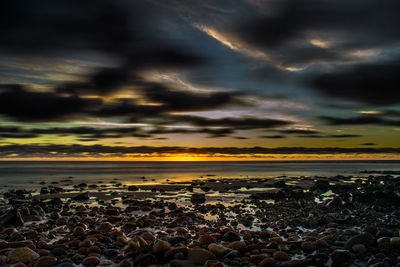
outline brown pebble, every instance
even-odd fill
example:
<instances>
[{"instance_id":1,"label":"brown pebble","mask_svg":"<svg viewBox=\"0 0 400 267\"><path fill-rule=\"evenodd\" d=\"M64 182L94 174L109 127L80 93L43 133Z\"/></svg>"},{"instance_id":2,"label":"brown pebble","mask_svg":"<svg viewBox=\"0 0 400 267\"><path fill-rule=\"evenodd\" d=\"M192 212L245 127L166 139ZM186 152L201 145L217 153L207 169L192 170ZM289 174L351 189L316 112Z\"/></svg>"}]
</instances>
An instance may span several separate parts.
<instances>
[{"instance_id":1,"label":"brown pebble","mask_svg":"<svg viewBox=\"0 0 400 267\"><path fill-rule=\"evenodd\" d=\"M23 263L18 263L14 264L9 266L10 267L25 267L27 266Z\"/></svg>"},{"instance_id":2,"label":"brown pebble","mask_svg":"<svg viewBox=\"0 0 400 267\"><path fill-rule=\"evenodd\" d=\"M157 254L159 255L163 254L171 248L171 246L169 242L163 240L159 240L154 244L153 249L153 253L157 255Z\"/></svg>"},{"instance_id":3,"label":"brown pebble","mask_svg":"<svg viewBox=\"0 0 400 267\"><path fill-rule=\"evenodd\" d=\"M261 261L259 265L261 267L269 267L274 266L275 262L274 258L270 257L267 257Z\"/></svg>"},{"instance_id":4,"label":"brown pebble","mask_svg":"<svg viewBox=\"0 0 400 267\"><path fill-rule=\"evenodd\" d=\"M50 266L56 262L56 258L52 256L43 256L39 258L36 261L34 266L37 267L46 267Z\"/></svg>"},{"instance_id":5,"label":"brown pebble","mask_svg":"<svg viewBox=\"0 0 400 267\"><path fill-rule=\"evenodd\" d=\"M233 249L238 249L246 247L246 243L243 241L234 241L230 243L229 243L227 247Z\"/></svg>"},{"instance_id":6,"label":"brown pebble","mask_svg":"<svg viewBox=\"0 0 400 267\"><path fill-rule=\"evenodd\" d=\"M119 263L118 266L119 267L130 267L132 266L128 259L125 259Z\"/></svg>"},{"instance_id":7,"label":"brown pebble","mask_svg":"<svg viewBox=\"0 0 400 267\"><path fill-rule=\"evenodd\" d=\"M204 244L208 245L209 244L214 243L218 240L215 237L209 234L204 234L206 235L200 235L198 242L202 245Z\"/></svg>"},{"instance_id":8,"label":"brown pebble","mask_svg":"<svg viewBox=\"0 0 400 267\"><path fill-rule=\"evenodd\" d=\"M96 253L97 254L101 254L101 249L97 246L92 246L88 248L87 251L88 254Z\"/></svg>"},{"instance_id":9,"label":"brown pebble","mask_svg":"<svg viewBox=\"0 0 400 267\"><path fill-rule=\"evenodd\" d=\"M50 254L50 251L45 249L39 249L38 252L39 255L42 256L46 256Z\"/></svg>"},{"instance_id":10,"label":"brown pebble","mask_svg":"<svg viewBox=\"0 0 400 267\"><path fill-rule=\"evenodd\" d=\"M73 234L76 236L83 236L85 233L85 229L81 226L76 226L73 230Z\"/></svg>"},{"instance_id":11,"label":"brown pebble","mask_svg":"<svg viewBox=\"0 0 400 267\"><path fill-rule=\"evenodd\" d=\"M100 261L98 257L87 257L83 259L82 264L85 265L96 265L100 263Z\"/></svg>"},{"instance_id":12,"label":"brown pebble","mask_svg":"<svg viewBox=\"0 0 400 267\"><path fill-rule=\"evenodd\" d=\"M278 261L286 261L290 260L290 258L288 254L286 252L282 251L277 251L273 254L273 258Z\"/></svg>"},{"instance_id":13,"label":"brown pebble","mask_svg":"<svg viewBox=\"0 0 400 267\"><path fill-rule=\"evenodd\" d=\"M225 267L225 264L219 261L215 260L207 260L205 264L204 263L204 267Z\"/></svg>"},{"instance_id":14,"label":"brown pebble","mask_svg":"<svg viewBox=\"0 0 400 267\"><path fill-rule=\"evenodd\" d=\"M314 251L316 248L316 244L314 242L306 241L302 243L301 246L302 250L307 251Z\"/></svg>"}]
</instances>

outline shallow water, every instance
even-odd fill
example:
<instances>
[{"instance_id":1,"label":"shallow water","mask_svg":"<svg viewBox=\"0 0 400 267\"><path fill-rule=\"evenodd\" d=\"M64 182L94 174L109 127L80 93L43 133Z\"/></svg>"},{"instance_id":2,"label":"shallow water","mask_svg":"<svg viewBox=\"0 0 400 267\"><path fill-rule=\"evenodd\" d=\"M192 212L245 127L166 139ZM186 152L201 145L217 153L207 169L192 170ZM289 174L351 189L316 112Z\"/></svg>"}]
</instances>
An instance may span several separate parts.
<instances>
[{"instance_id":1,"label":"shallow water","mask_svg":"<svg viewBox=\"0 0 400 267\"><path fill-rule=\"evenodd\" d=\"M143 184L164 182L168 179L172 181L177 181L204 178L212 179L229 178L267 178L281 176L334 176L339 174L344 175L367 176L371 174L360 174L360 171L369 170L386 171L384 170L400 171L400 161L359 161L301 162L289 162L254 161L250 162L0 162L0 191L10 187L31 189L40 187L39 182L44 181L48 184L54 182L60 185L83 183L94 184L99 182L110 183L114 178L118 182L125 184ZM64 179L69 179L73 182L59 182Z\"/></svg>"}]
</instances>

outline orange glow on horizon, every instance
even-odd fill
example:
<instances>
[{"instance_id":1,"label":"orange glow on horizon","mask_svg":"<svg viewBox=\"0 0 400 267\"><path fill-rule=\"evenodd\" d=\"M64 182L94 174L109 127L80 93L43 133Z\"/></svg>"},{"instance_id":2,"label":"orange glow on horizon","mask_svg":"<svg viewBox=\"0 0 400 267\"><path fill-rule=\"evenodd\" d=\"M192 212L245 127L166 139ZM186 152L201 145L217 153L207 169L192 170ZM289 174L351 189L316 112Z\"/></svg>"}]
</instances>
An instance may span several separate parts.
<instances>
[{"instance_id":1,"label":"orange glow on horizon","mask_svg":"<svg viewBox=\"0 0 400 267\"><path fill-rule=\"evenodd\" d=\"M1 158L0 161L171 161L175 162L202 161L308 161L323 160L327 161L332 160L400 160L400 155L396 154L281 154L259 155L215 155L217 156L203 155L176 154L176 155L143 156L112 157L24 157L15 157Z\"/></svg>"}]
</instances>

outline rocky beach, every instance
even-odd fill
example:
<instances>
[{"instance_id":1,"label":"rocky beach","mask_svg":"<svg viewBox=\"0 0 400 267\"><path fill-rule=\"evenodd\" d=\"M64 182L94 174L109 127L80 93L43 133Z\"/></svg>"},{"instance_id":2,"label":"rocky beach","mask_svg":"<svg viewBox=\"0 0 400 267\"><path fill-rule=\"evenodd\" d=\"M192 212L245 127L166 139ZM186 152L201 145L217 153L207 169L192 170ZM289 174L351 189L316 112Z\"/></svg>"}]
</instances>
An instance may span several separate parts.
<instances>
[{"instance_id":1,"label":"rocky beach","mask_svg":"<svg viewBox=\"0 0 400 267\"><path fill-rule=\"evenodd\" d=\"M0 205L0 266L31 267L109 266L127 267L134 266L205 266L209 267L236 266L299 266L370 266L379 267L400 266L400 197L399 193L400 181L396 175L378 175L360 174L360 176L308 177L277 177L273 179L215 179L211 177L190 181L170 181L156 184L126 185L115 179L109 183L75 184L72 177L51 183L39 182L37 190L9 189L3 193Z\"/></svg>"}]
</instances>

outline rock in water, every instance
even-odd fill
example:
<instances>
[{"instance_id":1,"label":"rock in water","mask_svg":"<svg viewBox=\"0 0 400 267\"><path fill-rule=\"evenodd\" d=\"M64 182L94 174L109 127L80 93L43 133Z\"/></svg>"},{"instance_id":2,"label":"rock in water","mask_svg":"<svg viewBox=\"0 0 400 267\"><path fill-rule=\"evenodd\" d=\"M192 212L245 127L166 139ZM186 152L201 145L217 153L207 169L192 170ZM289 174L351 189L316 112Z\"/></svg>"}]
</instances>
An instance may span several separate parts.
<instances>
[{"instance_id":1,"label":"rock in water","mask_svg":"<svg viewBox=\"0 0 400 267\"><path fill-rule=\"evenodd\" d=\"M0 218L0 226L6 227L9 226L23 226L24 224L24 222L19 211L16 209L12 209L2 216Z\"/></svg>"},{"instance_id":2,"label":"rock in water","mask_svg":"<svg viewBox=\"0 0 400 267\"><path fill-rule=\"evenodd\" d=\"M10 251L8 254L7 258L7 262L11 264L19 262L26 263L28 263L37 259L41 256L40 255L29 248L27 247L22 247Z\"/></svg>"},{"instance_id":3,"label":"rock in water","mask_svg":"<svg viewBox=\"0 0 400 267\"><path fill-rule=\"evenodd\" d=\"M196 193L192 195L191 200L192 203L204 203L206 201L205 194Z\"/></svg>"},{"instance_id":4,"label":"rock in water","mask_svg":"<svg viewBox=\"0 0 400 267\"><path fill-rule=\"evenodd\" d=\"M89 200L89 193L87 192L83 193L82 193L74 197L72 197L72 200Z\"/></svg>"}]
</instances>

